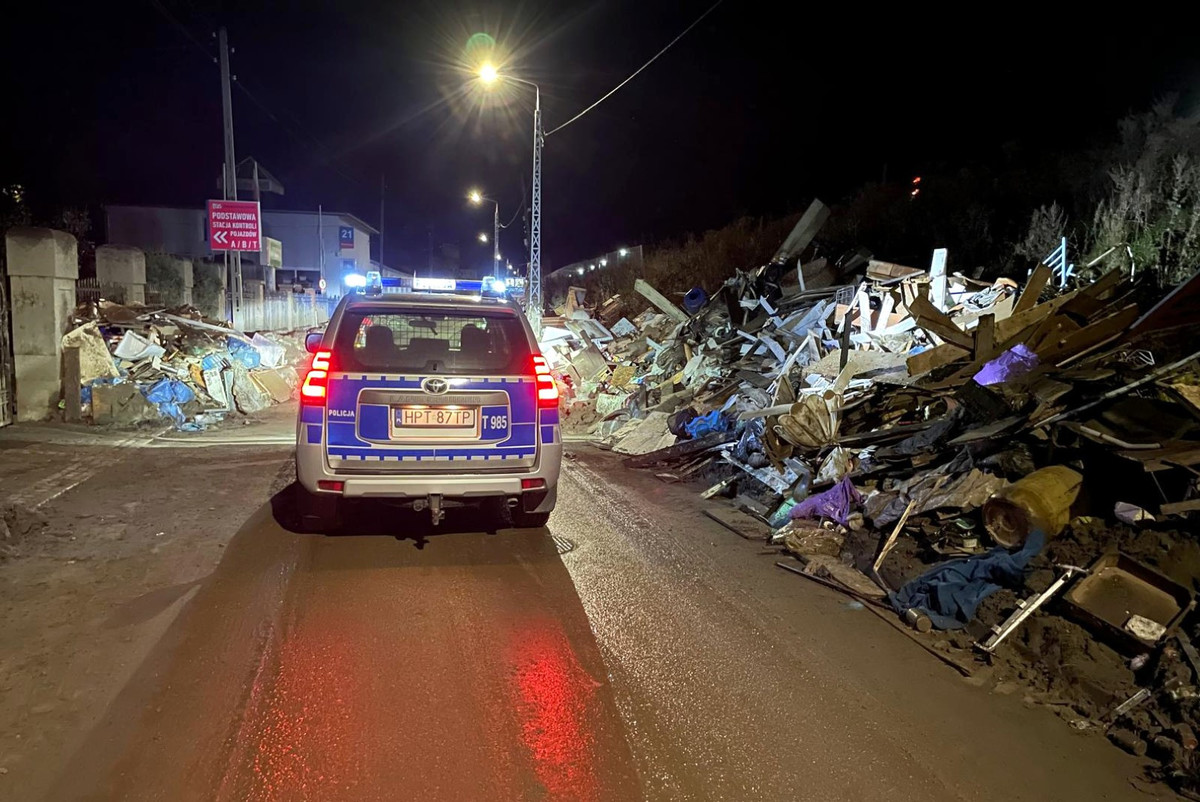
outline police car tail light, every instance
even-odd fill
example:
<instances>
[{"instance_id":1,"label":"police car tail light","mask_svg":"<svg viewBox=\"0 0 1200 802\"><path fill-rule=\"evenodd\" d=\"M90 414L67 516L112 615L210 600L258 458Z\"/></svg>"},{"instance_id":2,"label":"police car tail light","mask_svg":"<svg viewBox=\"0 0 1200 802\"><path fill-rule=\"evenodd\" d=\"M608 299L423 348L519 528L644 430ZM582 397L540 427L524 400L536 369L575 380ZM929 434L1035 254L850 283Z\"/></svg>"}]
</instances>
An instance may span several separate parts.
<instances>
[{"instance_id":1,"label":"police car tail light","mask_svg":"<svg viewBox=\"0 0 1200 802\"><path fill-rule=\"evenodd\" d=\"M332 355L330 351L321 350L314 353L311 367L305 377L301 390L301 400L303 405L324 405L326 401L328 376L331 369L331 359Z\"/></svg>"},{"instance_id":2,"label":"police car tail light","mask_svg":"<svg viewBox=\"0 0 1200 802\"><path fill-rule=\"evenodd\" d=\"M558 404L559 393L545 358L539 354L535 354L532 358L534 374L536 380L538 403L538 407L549 407L556 408Z\"/></svg>"}]
</instances>

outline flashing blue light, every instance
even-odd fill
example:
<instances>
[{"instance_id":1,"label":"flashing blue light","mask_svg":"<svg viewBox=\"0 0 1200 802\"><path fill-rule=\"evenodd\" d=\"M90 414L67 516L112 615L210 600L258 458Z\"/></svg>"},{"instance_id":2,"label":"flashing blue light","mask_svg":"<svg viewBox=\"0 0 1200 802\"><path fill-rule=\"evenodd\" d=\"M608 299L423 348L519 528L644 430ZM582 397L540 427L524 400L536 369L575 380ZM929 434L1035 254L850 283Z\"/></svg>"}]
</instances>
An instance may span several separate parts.
<instances>
[{"instance_id":1,"label":"flashing blue light","mask_svg":"<svg viewBox=\"0 0 1200 802\"><path fill-rule=\"evenodd\" d=\"M366 279L363 275L355 273L348 273L343 278L343 283L350 288L362 288L366 286Z\"/></svg>"},{"instance_id":2,"label":"flashing blue light","mask_svg":"<svg viewBox=\"0 0 1200 802\"><path fill-rule=\"evenodd\" d=\"M491 291L497 294L502 295L506 294L507 288L505 281L501 279L493 279L490 283Z\"/></svg>"}]
</instances>

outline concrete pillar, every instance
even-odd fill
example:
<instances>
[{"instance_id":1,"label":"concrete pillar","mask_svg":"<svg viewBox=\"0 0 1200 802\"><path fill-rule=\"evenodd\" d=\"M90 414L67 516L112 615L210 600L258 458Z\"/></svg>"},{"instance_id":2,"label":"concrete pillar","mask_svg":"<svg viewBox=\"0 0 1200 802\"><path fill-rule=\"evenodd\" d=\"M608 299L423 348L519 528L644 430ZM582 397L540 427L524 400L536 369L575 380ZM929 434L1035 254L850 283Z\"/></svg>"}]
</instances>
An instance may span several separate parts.
<instances>
[{"instance_id":1,"label":"concrete pillar","mask_svg":"<svg viewBox=\"0 0 1200 802\"><path fill-rule=\"evenodd\" d=\"M182 303L189 306L194 305L193 294L194 279L193 262L187 259L178 259L176 260L183 278L183 296Z\"/></svg>"},{"instance_id":2,"label":"concrete pillar","mask_svg":"<svg viewBox=\"0 0 1200 802\"><path fill-rule=\"evenodd\" d=\"M16 409L18 421L38 421L47 418L57 407L61 393L61 340L75 305L75 284L78 277L77 243L75 237L65 232L42 228L19 227L8 230L5 237L11 296L13 345L16 382Z\"/></svg>"},{"instance_id":3,"label":"concrete pillar","mask_svg":"<svg viewBox=\"0 0 1200 802\"><path fill-rule=\"evenodd\" d=\"M145 256L141 250L130 246L106 245L96 248L96 265L97 277L102 285L117 285L125 288L125 304L144 304L146 279Z\"/></svg>"}]
</instances>

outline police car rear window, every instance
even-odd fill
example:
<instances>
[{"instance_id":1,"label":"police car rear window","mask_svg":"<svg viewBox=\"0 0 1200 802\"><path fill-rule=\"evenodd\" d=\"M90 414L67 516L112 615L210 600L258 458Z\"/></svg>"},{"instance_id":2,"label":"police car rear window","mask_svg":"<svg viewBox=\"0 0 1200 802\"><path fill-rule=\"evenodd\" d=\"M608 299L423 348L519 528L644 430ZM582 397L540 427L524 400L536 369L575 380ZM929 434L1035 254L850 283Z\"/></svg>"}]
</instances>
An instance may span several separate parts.
<instances>
[{"instance_id":1,"label":"police car rear window","mask_svg":"<svg viewBox=\"0 0 1200 802\"><path fill-rule=\"evenodd\" d=\"M335 341L335 355L339 370L394 373L496 373L522 374L527 372L531 352L520 319L513 315L480 314L472 311L369 309L354 309L343 316Z\"/></svg>"}]
</instances>

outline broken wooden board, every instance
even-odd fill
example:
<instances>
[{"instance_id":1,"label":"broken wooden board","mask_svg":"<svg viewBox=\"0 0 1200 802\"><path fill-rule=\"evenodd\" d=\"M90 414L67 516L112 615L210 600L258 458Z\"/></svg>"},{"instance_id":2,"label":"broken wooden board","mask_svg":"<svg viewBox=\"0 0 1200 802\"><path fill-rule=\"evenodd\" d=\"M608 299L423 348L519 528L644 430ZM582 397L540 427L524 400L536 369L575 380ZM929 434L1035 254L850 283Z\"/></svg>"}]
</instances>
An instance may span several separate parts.
<instances>
[{"instance_id":1,"label":"broken wooden board","mask_svg":"<svg viewBox=\"0 0 1200 802\"><path fill-rule=\"evenodd\" d=\"M1164 515L1185 515L1191 512L1200 512L1200 498L1180 502L1164 504L1160 505L1160 513Z\"/></svg>"},{"instance_id":2,"label":"broken wooden board","mask_svg":"<svg viewBox=\"0 0 1200 802\"><path fill-rule=\"evenodd\" d=\"M1178 441L1173 443L1164 444L1163 448L1153 449L1121 450L1117 452L1119 456L1136 462L1140 462L1144 471L1151 473L1170 469L1181 466L1189 466L1200 464L1200 443L1192 441Z\"/></svg>"},{"instance_id":3,"label":"broken wooden board","mask_svg":"<svg viewBox=\"0 0 1200 802\"><path fill-rule=\"evenodd\" d=\"M916 318L918 326L939 337L947 343L952 343L968 350L974 348L974 340L972 336L958 328L951 318L939 309L930 301L922 297L916 297L908 306L908 311Z\"/></svg>"},{"instance_id":4,"label":"broken wooden board","mask_svg":"<svg viewBox=\"0 0 1200 802\"><path fill-rule=\"evenodd\" d=\"M872 259L868 261L866 277L871 280L885 285L899 282L900 280L926 274L923 269Z\"/></svg>"},{"instance_id":5,"label":"broken wooden board","mask_svg":"<svg viewBox=\"0 0 1200 802\"><path fill-rule=\"evenodd\" d=\"M684 323L689 320L689 316L681 309L673 303L647 282L640 278L635 281L635 290L646 298L659 309L677 322Z\"/></svg>"},{"instance_id":6,"label":"broken wooden board","mask_svg":"<svg viewBox=\"0 0 1200 802\"><path fill-rule=\"evenodd\" d=\"M1006 350L1008 341L1049 316L1071 299L1077 296L1080 290L1072 292L1038 305L1020 314L1015 314L996 323L994 337L999 350ZM945 343L908 358L907 363L909 374L913 376L920 375L968 356L969 350L952 343Z\"/></svg>"},{"instance_id":7,"label":"broken wooden board","mask_svg":"<svg viewBox=\"0 0 1200 802\"><path fill-rule=\"evenodd\" d=\"M740 510L719 506L703 510L705 515L736 534L748 540L766 540L772 530L769 526L756 518Z\"/></svg>"},{"instance_id":8,"label":"broken wooden board","mask_svg":"<svg viewBox=\"0 0 1200 802\"><path fill-rule=\"evenodd\" d=\"M1013 314L1024 312L1036 306L1042 292L1052 276L1052 270L1040 263L1033 271L1013 309Z\"/></svg>"},{"instance_id":9,"label":"broken wooden board","mask_svg":"<svg viewBox=\"0 0 1200 802\"><path fill-rule=\"evenodd\" d=\"M799 256L815 237L830 216L831 212L819 199L814 199L776 253L772 260L773 263L781 264Z\"/></svg>"}]
</instances>

